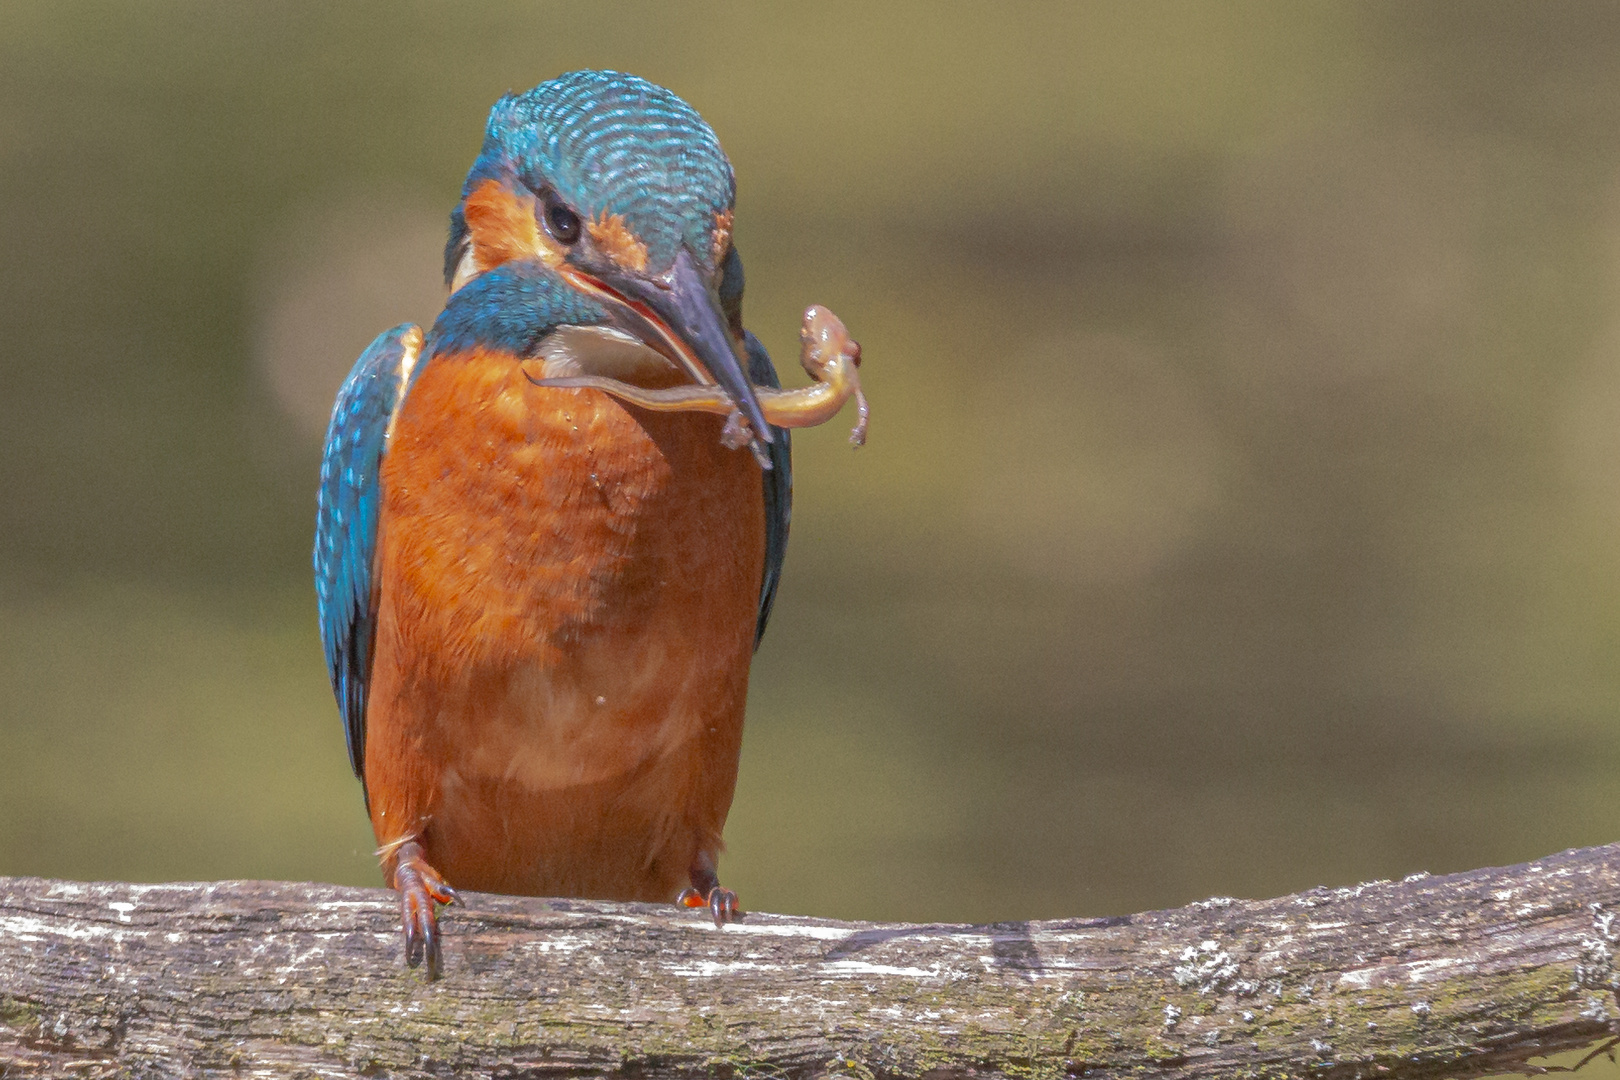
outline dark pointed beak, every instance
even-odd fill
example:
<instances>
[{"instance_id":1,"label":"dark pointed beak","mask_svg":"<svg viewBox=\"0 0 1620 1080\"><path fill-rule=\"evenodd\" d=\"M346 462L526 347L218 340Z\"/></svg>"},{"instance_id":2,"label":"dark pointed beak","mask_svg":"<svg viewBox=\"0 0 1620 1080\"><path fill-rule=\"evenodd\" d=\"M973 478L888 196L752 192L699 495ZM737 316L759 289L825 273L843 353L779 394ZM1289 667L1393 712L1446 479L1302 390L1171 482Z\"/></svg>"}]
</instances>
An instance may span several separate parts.
<instances>
[{"instance_id":1,"label":"dark pointed beak","mask_svg":"<svg viewBox=\"0 0 1620 1080\"><path fill-rule=\"evenodd\" d=\"M679 250L668 273L652 278L621 272L601 275L601 283L630 302L627 328L651 346L674 357L699 382L717 384L731 397L751 428L756 444L771 443L772 435L747 372L747 362L740 343L731 336L716 293L699 270L685 247Z\"/></svg>"}]
</instances>

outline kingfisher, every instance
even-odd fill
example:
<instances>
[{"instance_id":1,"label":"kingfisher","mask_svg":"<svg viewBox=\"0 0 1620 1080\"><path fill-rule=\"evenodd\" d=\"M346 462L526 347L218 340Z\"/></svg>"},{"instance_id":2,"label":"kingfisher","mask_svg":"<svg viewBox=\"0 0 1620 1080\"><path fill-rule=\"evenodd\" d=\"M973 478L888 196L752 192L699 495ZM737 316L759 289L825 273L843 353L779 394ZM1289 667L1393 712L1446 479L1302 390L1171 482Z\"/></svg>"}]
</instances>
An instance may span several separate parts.
<instances>
[{"instance_id":1,"label":"kingfisher","mask_svg":"<svg viewBox=\"0 0 1620 1080\"><path fill-rule=\"evenodd\" d=\"M743 267L732 236L735 173L712 128L675 93L624 72L573 71L496 102L451 220L444 265L449 297L429 331L407 324L382 333L361 355L336 398L321 467L314 559L320 630L353 770L361 782L385 881L399 893L406 962L436 978L442 962L436 910L463 889L515 894L677 902L706 909L718 926L742 916L735 893L721 886L716 867L737 774L750 662L770 615L786 551L791 499L790 438L766 418L757 389L781 386L766 350L742 325ZM586 383L593 378L649 392L690 385L725 409L655 410Z\"/></svg>"}]
</instances>

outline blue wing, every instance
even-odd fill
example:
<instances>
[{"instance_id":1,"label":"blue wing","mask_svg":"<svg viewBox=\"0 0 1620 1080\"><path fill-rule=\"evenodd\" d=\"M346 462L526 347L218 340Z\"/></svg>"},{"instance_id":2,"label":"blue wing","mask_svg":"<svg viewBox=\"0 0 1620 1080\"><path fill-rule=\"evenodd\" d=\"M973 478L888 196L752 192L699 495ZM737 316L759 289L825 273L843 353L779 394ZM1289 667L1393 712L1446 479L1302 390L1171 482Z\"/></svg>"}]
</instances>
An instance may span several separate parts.
<instances>
[{"instance_id":1,"label":"blue wing","mask_svg":"<svg viewBox=\"0 0 1620 1080\"><path fill-rule=\"evenodd\" d=\"M773 442L768 446L773 468L763 473L766 526L766 546L764 571L756 629L756 648L762 638L771 612L781 575L787 543L791 513L792 489L790 436L788 430L773 425ZM779 388L781 384L773 364L765 348L752 333L745 333L750 379L756 385Z\"/></svg>"},{"instance_id":2,"label":"blue wing","mask_svg":"<svg viewBox=\"0 0 1620 1080\"><path fill-rule=\"evenodd\" d=\"M337 395L322 461L313 562L320 628L330 680L345 723L348 752L354 772L364 781L365 714L376 627L376 596L374 570L380 503L379 471L388 431L424 339L420 328L406 323L382 334L363 352Z\"/></svg>"}]
</instances>

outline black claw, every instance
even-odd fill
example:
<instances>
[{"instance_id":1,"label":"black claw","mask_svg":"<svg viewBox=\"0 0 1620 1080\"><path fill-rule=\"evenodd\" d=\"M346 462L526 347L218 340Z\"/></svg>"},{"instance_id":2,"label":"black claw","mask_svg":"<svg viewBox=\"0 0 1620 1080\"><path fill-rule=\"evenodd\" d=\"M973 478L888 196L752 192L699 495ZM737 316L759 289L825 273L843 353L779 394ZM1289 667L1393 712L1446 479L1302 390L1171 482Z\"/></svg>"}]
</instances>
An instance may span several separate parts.
<instances>
[{"instance_id":1,"label":"black claw","mask_svg":"<svg viewBox=\"0 0 1620 1080\"><path fill-rule=\"evenodd\" d=\"M427 930L425 946L426 976L429 981L436 981L440 976L442 969L442 960L439 936L435 926Z\"/></svg>"},{"instance_id":2,"label":"black claw","mask_svg":"<svg viewBox=\"0 0 1620 1080\"><path fill-rule=\"evenodd\" d=\"M692 886L682 891L677 901L684 906L696 908L707 907L717 928L721 928L728 922L740 921L745 914L739 908L736 894L720 885L715 869L712 856L700 853L694 860L690 872Z\"/></svg>"},{"instance_id":3,"label":"black claw","mask_svg":"<svg viewBox=\"0 0 1620 1080\"><path fill-rule=\"evenodd\" d=\"M716 927L721 928L728 922L740 921L743 913L739 909L737 897L733 891L716 886L709 894L709 907Z\"/></svg>"},{"instance_id":4,"label":"black claw","mask_svg":"<svg viewBox=\"0 0 1620 1080\"><path fill-rule=\"evenodd\" d=\"M412 895L406 901L403 916L405 935L405 956L407 967L413 969L426 964L426 973L429 980L437 979L442 967L440 941L431 899L424 896Z\"/></svg>"},{"instance_id":5,"label":"black claw","mask_svg":"<svg viewBox=\"0 0 1620 1080\"><path fill-rule=\"evenodd\" d=\"M438 978L442 968L440 943L433 897L418 874L412 869L402 869L399 874L401 917L404 939L405 963L410 970L426 964L426 975L430 981Z\"/></svg>"},{"instance_id":6,"label":"black claw","mask_svg":"<svg viewBox=\"0 0 1620 1080\"><path fill-rule=\"evenodd\" d=\"M419 900L415 889L407 888L401 895L401 919L404 935L405 960L407 967L414 969L422 963L425 946L419 914Z\"/></svg>"}]
</instances>

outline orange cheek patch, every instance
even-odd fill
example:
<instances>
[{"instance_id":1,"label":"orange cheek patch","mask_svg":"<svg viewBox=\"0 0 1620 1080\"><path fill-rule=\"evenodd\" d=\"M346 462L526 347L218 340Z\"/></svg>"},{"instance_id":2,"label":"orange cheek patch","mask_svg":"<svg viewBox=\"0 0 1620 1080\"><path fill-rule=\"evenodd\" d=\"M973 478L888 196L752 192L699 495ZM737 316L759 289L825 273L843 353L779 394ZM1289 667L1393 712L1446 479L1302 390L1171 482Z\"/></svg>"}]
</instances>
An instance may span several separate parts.
<instances>
[{"instance_id":1,"label":"orange cheek patch","mask_svg":"<svg viewBox=\"0 0 1620 1080\"><path fill-rule=\"evenodd\" d=\"M515 195L511 190L494 179L485 181L468 196L463 206L463 213L472 241L477 268L480 273L513 260L540 258L549 263L560 257L542 239L535 216L535 203L532 197Z\"/></svg>"},{"instance_id":2,"label":"orange cheek patch","mask_svg":"<svg viewBox=\"0 0 1620 1080\"><path fill-rule=\"evenodd\" d=\"M733 212L729 209L720 212L716 215L711 254L712 263L716 268L721 265L731 244L731 234L733 219Z\"/></svg>"},{"instance_id":3,"label":"orange cheek patch","mask_svg":"<svg viewBox=\"0 0 1620 1080\"><path fill-rule=\"evenodd\" d=\"M604 253L623 269L635 272L645 272L648 262L648 249L633 233L620 215L604 213L601 217L589 222L587 228L598 250Z\"/></svg>"}]
</instances>

